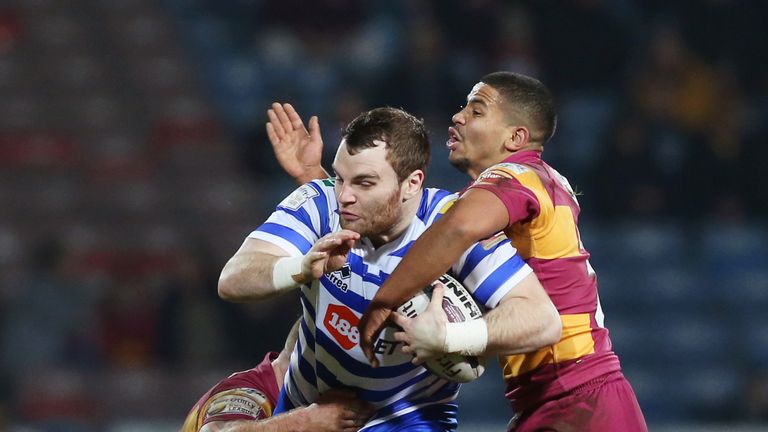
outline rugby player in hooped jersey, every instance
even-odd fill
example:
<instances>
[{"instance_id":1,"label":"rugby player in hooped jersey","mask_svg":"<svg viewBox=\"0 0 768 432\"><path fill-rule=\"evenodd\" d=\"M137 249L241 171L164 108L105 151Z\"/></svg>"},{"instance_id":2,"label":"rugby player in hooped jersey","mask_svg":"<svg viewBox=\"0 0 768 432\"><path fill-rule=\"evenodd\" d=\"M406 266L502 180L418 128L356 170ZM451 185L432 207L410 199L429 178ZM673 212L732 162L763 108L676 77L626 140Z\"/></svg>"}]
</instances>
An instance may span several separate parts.
<instances>
[{"instance_id":1,"label":"rugby player in hooped jersey","mask_svg":"<svg viewBox=\"0 0 768 432\"><path fill-rule=\"evenodd\" d=\"M445 380L412 363L413 357L400 349L390 330L375 341L374 348L379 367L372 368L359 346L358 319L378 289L421 233L444 213L457 196L446 191L421 187L429 157L429 145L423 123L399 109L380 108L362 114L347 126L334 161L335 179L316 180L305 184L280 203L270 218L252 233L224 268L219 283L219 296L230 301L257 300L298 289L303 311L300 334L276 412L311 403L331 388L354 388L359 398L372 403L378 411L362 430L373 431L408 430L436 431L455 430L457 384ZM501 340L495 332L488 335L488 344L515 351L523 343L530 349L537 349L559 340L561 324L555 309L542 287L507 240L489 244L471 244L451 268L476 299L490 309L487 315L509 316L505 309L524 304L532 319L518 326L522 338ZM308 139L320 140L317 118L311 118L309 133L291 106L274 104L267 127L271 141L285 144L282 148L298 147Z\"/></svg>"},{"instance_id":2,"label":"rugby player in hooped jersey","mask_svg":"<svg viewBox=\"0 0 768 432\"><path fill-rule=\"evenodd\" d=\"M497 72L485 76L469 93L466 106L453 116L447 144L450 162L475 180L446 214L423 234L378 292L360 322L362 346L373 363L371 347L379 330L391 316L406 332L398 337L423 359L440 353L458 328L478 339L485 337L483 331L456 324L446 325L440 314L423 315L411 322L391 314L399 304L447 269L468 245L503 230L533 269L559 311L563 326L561 340L549 346L529 352L511 352L501 359L509 399L517 414L509 428L518 431L548 430L609 431L646 431L647 427L632 388L622 374L618 358L612 350L598 296L596 276L588 261L589 255L582 245L577 227L579 205L568 181L541 159L542 147L554 133L556 120L552 96L541 82L520 74Z\"/></svg>"}]
</instances>

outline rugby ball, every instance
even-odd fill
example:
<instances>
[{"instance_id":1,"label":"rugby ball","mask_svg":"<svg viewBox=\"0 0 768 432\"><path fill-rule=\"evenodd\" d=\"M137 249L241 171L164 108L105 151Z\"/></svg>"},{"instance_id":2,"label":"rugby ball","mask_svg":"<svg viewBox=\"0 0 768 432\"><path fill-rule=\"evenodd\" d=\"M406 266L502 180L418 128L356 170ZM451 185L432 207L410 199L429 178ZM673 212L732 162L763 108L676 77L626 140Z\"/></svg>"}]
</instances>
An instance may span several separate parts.
<instances>
[{"instance_id":1,"label":"rugby ball","mask_svg":"<svg viewBox=\"0 0 768 432\"><path fill-rule=\"evenodd\" d=\"M472 381L481 376L485 369L485 358L478 356L468 356L452 353L448 353L424 362L425 367L434 374L451 381L463 383ZM433 283L440 282L445 286L443 301L443 309L449 322L462 322L482 318L482 311L467 289L455 279L446 273ZM433 286L431 284L397 309L398 312L410 318L415 317L427 309L432 296Z\"/></svg>"}]
</instances>

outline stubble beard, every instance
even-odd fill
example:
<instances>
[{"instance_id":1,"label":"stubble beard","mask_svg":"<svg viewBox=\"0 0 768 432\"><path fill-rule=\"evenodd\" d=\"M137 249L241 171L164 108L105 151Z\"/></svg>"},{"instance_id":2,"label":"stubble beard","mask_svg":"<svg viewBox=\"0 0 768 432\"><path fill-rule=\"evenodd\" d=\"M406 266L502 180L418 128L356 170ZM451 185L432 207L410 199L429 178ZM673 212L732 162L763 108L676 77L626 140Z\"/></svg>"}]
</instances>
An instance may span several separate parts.
<instances>
[{"instance_id":1,"label":"stubble beard","mask_svg":"<svg viewBox=\"0 0 768 432\"><path fill-rule=\"evenodd\" d=\"M385 234L397 225L400 217L401 208L399 188L395 188L391 195L382 203L373 207L369 210L365 210L362 218L356 221L346 222L341 218L341 228L348 229L357 232L363 237L375 237Z\"/></svg>"},{"instance_id":2,"label":"stubble beard","mask_svg":"<svg viewBox=\"0 0 768 432\"><path fill-rule=\"evenodd\" d=\"M462 173L467 174L470 166L470 162L468 158L459 156L453 158L449 156L449 163L455 168Z\"/></svg>"}]
</instances>

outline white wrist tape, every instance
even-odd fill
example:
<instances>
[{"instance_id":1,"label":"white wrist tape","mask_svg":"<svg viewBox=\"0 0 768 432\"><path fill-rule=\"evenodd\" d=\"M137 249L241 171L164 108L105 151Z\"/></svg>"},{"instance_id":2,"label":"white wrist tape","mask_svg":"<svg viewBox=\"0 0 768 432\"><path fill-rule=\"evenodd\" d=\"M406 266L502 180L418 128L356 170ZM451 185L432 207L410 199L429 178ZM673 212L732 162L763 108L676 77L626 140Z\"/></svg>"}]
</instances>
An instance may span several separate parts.
<instances>
[{"instance_id":1,"label":"white wrist tape","mask_svg":"<svg viewBox=\"0 0 768 432\"><path fill-rule=\"evenodd\" d=\"M468 322L452 323L446 323L446 332L444 346L444 351L450 353L458 353L462 355L475 356L483 354L486 348L488 339L488 332L487 325L484 319L480 318Z\"/></svg>"},{"instance_id":2,"label":"white wrist tape","mask_svg":"<svg viewBox=\"0 0 768 432\"><path fill-rule=\"evenodd\" d=\"M297 288L303 283L304 277L302 269L303 256L298 256L296 257L286 257L278 259L274 264L272 277L275 290L279 292L291 290Z\"/></svg>"}]
</instances>

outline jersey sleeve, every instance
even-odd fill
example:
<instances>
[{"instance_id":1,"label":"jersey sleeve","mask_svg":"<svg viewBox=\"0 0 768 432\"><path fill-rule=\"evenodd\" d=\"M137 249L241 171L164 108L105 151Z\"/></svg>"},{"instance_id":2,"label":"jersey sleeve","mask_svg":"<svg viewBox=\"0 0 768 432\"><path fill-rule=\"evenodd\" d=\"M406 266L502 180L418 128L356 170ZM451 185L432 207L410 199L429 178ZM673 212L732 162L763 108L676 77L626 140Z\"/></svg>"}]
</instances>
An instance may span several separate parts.
<instances>
[{"instance_id":1,"label":"jersey sleeve","mask_svg":"<svg viewBox=\"0 0 768 432\"><path fill-rule=\"evenodd\" d=\"M200 416L202 417L201 426L210 422L225 421L248 420L261 420L271 417L274 408L264 392L252 387L241 386L241 387L222 389L214 392L201 408Z\"/></svg>"},{"instance_id":2,"label":"jersey sleeve","mask_svg":"<svg viewBox=\"0 0 768 432\"><path fill-rule=\"evenodd\" d=\"M330 232L330 223L331 211L327 194L327 189L318 181L313 181L298 188L281 202L267 220L249 235L250 238L263 240L273 244L284 250L291 256L298 256L306 254L315 242L324 235Z\"/></svg>"},{"instance_id":3,"label":"jersey sleeve","mask_svg":"<svg viewBox=\"0 0 768 432\"><path fill-rule=\"evenodd\" d=\"M520 182L517 176L524 174L530 170L520 165L514 164L501 164L492 167L482 173L468 189L481 189L486 190L494 194L504 203L509 215L509 225L519 222L527 222L538 216L540 209L540 204L535 193Z\"/></svg>"},{"instance_id":4,"label":"jersey sleeve","mask_svg":"<svg viewBox=\"0 0 768 432\"><path fill-rule=\"evenodd\" d=\"M455 202L459 197L458 193L453 193L443 190L430 188L426 190L429 199L424 201L418 213L419 219L420 217L427 227L442 217L449 208L452 207Z\"/></svg>"},{"instance_id":5,"label":"jersey sleeve","mask_svg":"<svg viewBox=\"0 0 768 432\"><path fill-rule=\"evenodd\" d=\"M505 235L500 233L487 240L475 244L466 251L452 268L453 273L457 278L472 294L475 299L489 309L497 306L500 300L524 278L533 271L520 256Z\"/></svg>"}]
</instances>

